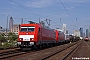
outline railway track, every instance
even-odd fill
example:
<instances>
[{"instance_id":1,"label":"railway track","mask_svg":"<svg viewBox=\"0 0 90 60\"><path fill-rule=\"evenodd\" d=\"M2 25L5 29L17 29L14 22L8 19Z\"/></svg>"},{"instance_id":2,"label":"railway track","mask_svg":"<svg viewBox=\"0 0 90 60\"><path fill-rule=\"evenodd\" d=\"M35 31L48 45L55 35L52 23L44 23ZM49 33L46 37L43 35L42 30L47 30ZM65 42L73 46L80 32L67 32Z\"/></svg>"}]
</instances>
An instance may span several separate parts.
<instances>
[{"instance_id":1,"label":"railway track","mask_svg":"<svg viewBox=\"0 0 90 60\"><path fill-rule=\"evenodd\" d=\"M27 52L22 52L16 51L14 52L10 52L2 54L0 54L0 59L3 59L15 56L20 55L25 53Z\"/></svg>"},{"instance_id":2,"label":"railway track","mask_svg":"<svg viewBox=\"0 0 90 60\"><path fill-rule=\"evenodd\" d=\"M74 44L62 50L52 53L51 55L46 56L46 57L42 58L42 60L49 60L49 59L52 60L52 59L50 59L51 57L57 54L62 52L70 48L70 47L75 46L68 54L66 54L62 59L59 60L63 60L68 57L69 54L69 55L76 49L80 46L81 42L80 43ZM54 59L53 59L54 60Z\"/></svg>"},{"instance_id":3,"label":"railway track","mask_svg":"<svg viewBox=\"0 0 90 60\"><path fill-rule=\"evenodd\" d=\"M90 51L89 53L90 48L90 44L86 43L88 42L82 41L81 44L74 49L71 49L73 50L69 52L62 60L75 60L73 59L77 60L75 59L84 60L89 60L90 56Z\"/></svg>"},{"instance_id":4,"label":"railway track","mask_svg":"<svg viewBox=\"0 0 90 60\"><path fill-rule=\"evenodd\" d=\"M86 41L88 42L85 42L90 49L90 41Z\"/></svg>"},{"instance_id":5,"label":"railway track","mask_svg":"<svg viewBox=\"0 0 90 60\"><path fill-rule=\"evenodd\" d=\"M0 59L3 59L15 56L18 55L26 53L24 52L19 51L19 49L9 49L11 50L0 51Z\"/></svg>"},{"instance_id":6,"label":"railway track","mask_svg":"<svg viewBox=\"0 0 90 60\"><path fill-rule=\"evenodd\" d=\"M14 59L19 60L41 60L47 56L52 54L53 52L57 52L58 54L58 51L62 51L63 49L68 48L71 46L76 44L77 43L79 42L75 42L73 43L67 44L53 47L44 49L43 50L33 51L32 53L32 51L25 54L20 55L11 57L12 58L8 58L8 60L13 60L11 59L16 60Z\"/></svg>"},{"instance_id":7,"label":"railway track","mask_svg":"<svg viewBox=\"0 0 90 60\"><path fill-rule=\"evenodd\" d=\"M75 45L78 45L76 43L78 43L79 41L69 45L68 44L66 44L67 47L65 47L64 45L62 45L63 46L63 49L60 47L58 46L56 48L55 47L52 47L52 48L47 48L48 49L38 50L38 51L28 51L28 52L22 52L18 50L18 51L11 51L12 52L4 53L0 55L0 59L7 59L8 58L8 59L10 58L10 59L13 59L13 60L17 59L17 60L22 60L22 59L31 59L32 60L38 59L38 60L44 60L49 58L52 57L54 55L58 54L59 52L61 52ZM55 49L56 51L53 51L53 52L48 52L52 50ZM56 48L61 48L61 49L58 49L56 50ZM25 58L25 56L27 57ZM29 56L29 58L27 56ZM44 53L42 54L42 53ZM30 57L30 56L32 56ZM13 58L13 57L15 57ZM65 47L65 48L64 47ZM40 55L40 56L39 55ZM38 56L39 56L39 57ZM21 58L20 58L21 57ZM18 59L19 58L19 59Z\"/></svg>"},{"instance_id":8,"label":"railway track","mask_svg":"<svg viewBox=\"0 0 90 60\"><path fill-rule=\"evenodd\" d=\"M8 49L8 50L2 50L2 51L0 51L0 59L7 59L8 58L14 57L19 55L28 54L29 53L37 52L41 50L44 50L44 49L39 49L39 50L29 50L26 52L27 51L23 52L23 51L21 51L19 48L16 48L16 49ZM46 48L45 49L46 49Z\"/></svg>"},{"instance_id":9,"label":"railway track","mask_svg":"<svg viewBox=\"0 0 90 60\"><path fill-rule=\"evenodd\" d=\"M78 48L82 42L78 43L80 44L76 44L78 45L76 46L68 53L60 60L65 60L71 53L78 49Z\"/></svg>"},{"instance_id":10,"label":"railway track","mask_svg":"<svg viewBox=\"0 0 90 60\"><path fill-rule=\"evenodd\" d=\"M26 52L25 50L25 52L21 51L20 52L20 48L15 48L13 49L1 50L0 53L0 60L2 59L6 59L12 57L14 57L20 55L25 54L31 51Z\"/></svg>"}]
</instances>

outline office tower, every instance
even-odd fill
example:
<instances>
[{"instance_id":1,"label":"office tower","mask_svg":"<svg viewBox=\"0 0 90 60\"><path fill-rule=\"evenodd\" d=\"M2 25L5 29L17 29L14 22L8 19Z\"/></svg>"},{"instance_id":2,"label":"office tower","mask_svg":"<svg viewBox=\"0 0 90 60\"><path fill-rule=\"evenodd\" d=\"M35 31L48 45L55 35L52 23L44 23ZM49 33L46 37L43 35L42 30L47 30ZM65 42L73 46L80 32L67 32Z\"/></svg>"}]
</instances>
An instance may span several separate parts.
<instances>
[{"instance_id":1,"label":"office tower","mask_svg":"<svg viewBox=\"0 0 90 60\"><path fill-rule=\"evenodd\" d=\"M83 37L83 28L82 27L79 29L80 33L80 37Z\"/></svg>"}]
</instances>

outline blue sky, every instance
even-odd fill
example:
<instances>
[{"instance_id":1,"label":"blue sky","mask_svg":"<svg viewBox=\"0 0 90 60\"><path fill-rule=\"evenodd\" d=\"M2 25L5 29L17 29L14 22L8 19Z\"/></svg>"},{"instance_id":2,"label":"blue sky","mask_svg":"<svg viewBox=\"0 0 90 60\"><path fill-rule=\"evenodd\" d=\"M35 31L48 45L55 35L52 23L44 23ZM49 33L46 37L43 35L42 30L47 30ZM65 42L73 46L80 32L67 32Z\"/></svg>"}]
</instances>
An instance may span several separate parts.
<instances>
[{"instance_id":1,"label":"blue sky","mask_svg":"<svg viewBox=\"0 0 90 60\"><path fill-rule=\"evenodd\" d=\"M4 0L0 0L0 26L4 27L4 28L6 27L7 15L9 19L12 15L14 22L14 24L20 24L21 22L21 18L25 19L24 20L24 23L27 23L27 21L31 20L35 22L39 22L39 17L42 21L45 20L47 18L51 20L51 26L49 27L54 28L58 27L62 28L62 24L64 23L67 24L67 28L71 34L74 31L72 30L76 30L80 28L81 27L83 27L85 31L85 29L90 27L88 27L90 24L90 0L61 0L62 1L63 5L61 4L60 0ZM64 5L64 7L62 6ZM60 19L61 17L61 21ZM77 21L76 19L77 17Z\"/></svg>"}]
</instances>

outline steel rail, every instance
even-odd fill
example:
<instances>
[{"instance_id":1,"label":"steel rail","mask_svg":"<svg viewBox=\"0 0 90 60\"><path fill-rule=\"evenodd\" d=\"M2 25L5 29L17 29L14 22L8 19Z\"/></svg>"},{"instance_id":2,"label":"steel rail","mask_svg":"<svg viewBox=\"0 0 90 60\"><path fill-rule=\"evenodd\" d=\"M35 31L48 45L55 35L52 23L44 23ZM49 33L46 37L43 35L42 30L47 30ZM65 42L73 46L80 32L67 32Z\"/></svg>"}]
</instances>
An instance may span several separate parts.
<instances>
[{"instance_id":1,"label":"steel rail","mask_svg":"<svg viewBox=\"0 0 90 60\"><path fill-rule=\"evenodd\" d=\"M65 60L73 51L77 50L79 46L80 46L82 42L80 42L76 47L72 49L69 53L65 55L66 56L61 59L61 60Z\"/></svg>"},{"instance_id":2,"label":"steel rail","mask_svg":"<svg viewBox=\"0 0 90 60\"><path fill-rule=\"evenodd\" d=\"M50 57L55 55L58 54L58 53L63 51L69 48L69 47L73 47L71 46L75 45L79 43L76 43L72 45L67 47L67 48L60 50L47 56L41 59L42 60L44 60L50 58Z\"/></svg>"}]
</instances>

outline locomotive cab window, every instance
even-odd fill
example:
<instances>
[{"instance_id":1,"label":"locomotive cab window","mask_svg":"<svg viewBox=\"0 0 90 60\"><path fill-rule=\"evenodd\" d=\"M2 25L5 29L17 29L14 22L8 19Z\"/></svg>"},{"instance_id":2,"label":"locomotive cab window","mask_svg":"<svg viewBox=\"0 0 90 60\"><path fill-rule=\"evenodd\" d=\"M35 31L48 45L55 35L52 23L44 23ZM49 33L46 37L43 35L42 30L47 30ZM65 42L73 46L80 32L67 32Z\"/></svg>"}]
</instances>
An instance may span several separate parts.
<instances>
[{"instance_id":1,"label":"locomotive cab window","mask_svg":"<svg viewBox=\"0 0 90 60\"><path fill-rule=\"evenodd\" d=\"M28 27L28 31L34 31L35 27Z\"/></svg>"},{"instance_id":2,"label":"locomotive cab window","mask_svg":"<svg viewBox=\"0 0 90 60\"><path fill-rule=\"evenodd\" d=\"M21 32L23 32L27 31L27 28L25 27L21 27Z\"/></svg>"},{"instance_id":3,"label":"locomotive cab window","mask_svg":"<svg viewBox=\"0 0 90 60\"><path fill-rule=\"evenodd\" d=\"M21 27L21 32L28 32L26 31L33 32L35 28L35 27L29 26L31 27Z\"/></svg>"}]
</instances>

